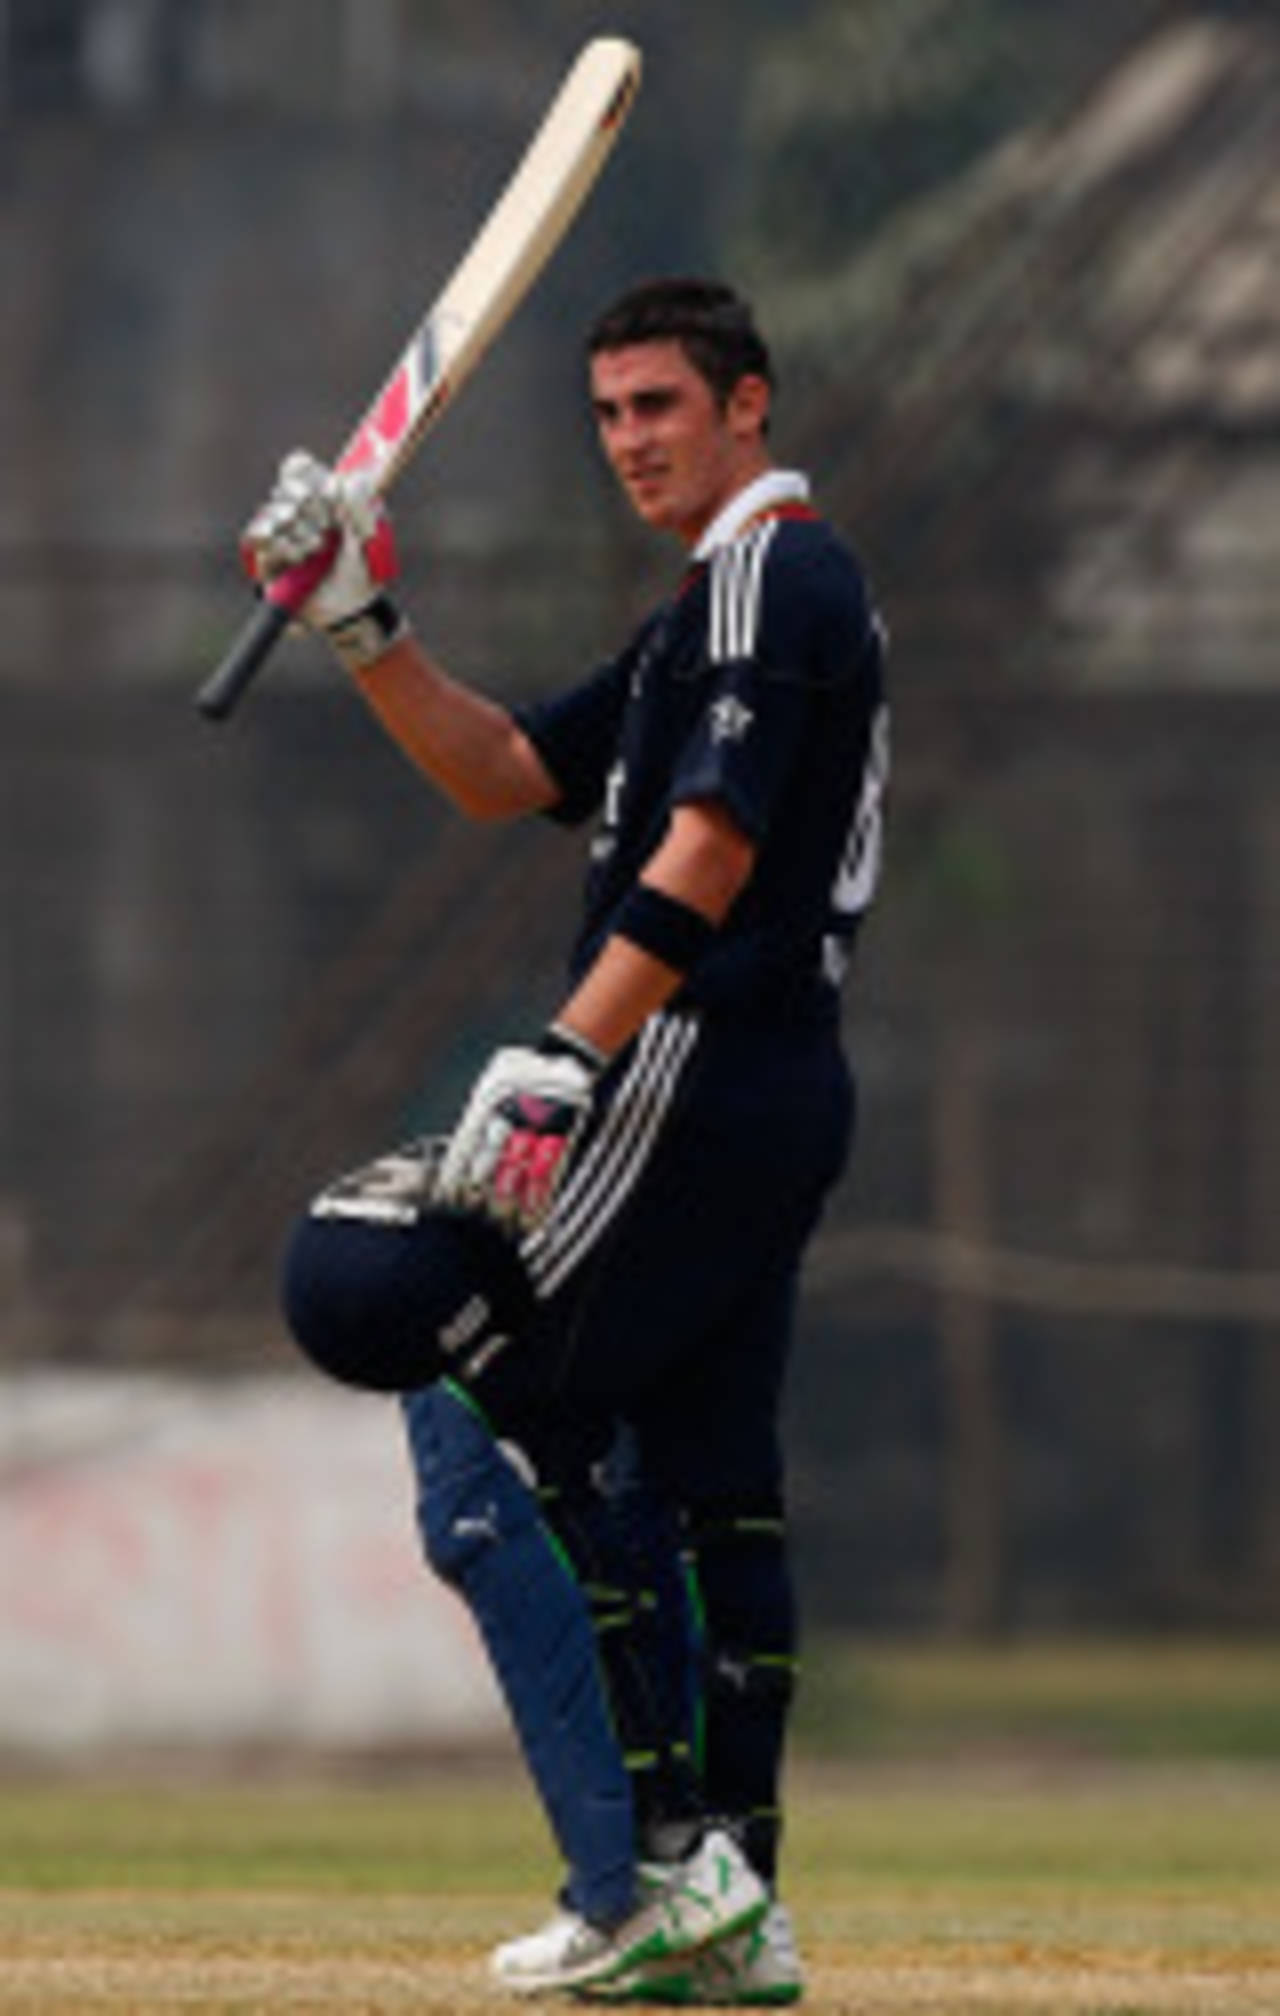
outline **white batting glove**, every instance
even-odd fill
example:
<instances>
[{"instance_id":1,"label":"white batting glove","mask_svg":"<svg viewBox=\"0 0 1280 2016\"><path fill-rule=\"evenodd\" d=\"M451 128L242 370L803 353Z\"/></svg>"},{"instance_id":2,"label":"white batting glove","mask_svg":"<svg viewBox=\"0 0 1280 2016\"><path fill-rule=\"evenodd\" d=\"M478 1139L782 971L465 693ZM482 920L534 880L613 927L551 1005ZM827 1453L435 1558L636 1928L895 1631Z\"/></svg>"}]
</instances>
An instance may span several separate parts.
<instances>
[{"instance_id":1,"label":"white batting glove","mask_svg":"<svg viewBox=\"0 0 1280 2016\"><path fill-rule=\"evenodd\" d=\"M252 577L284 600L301 622L327 637L348 669L355 671L382 654L406 626L385 588L399 570L390 518L362 475L335 471L304 450L295 450L283 459L272 492L244 529L240 545L245 564Z\"/></svg>"},{"instance_id":2,"label":"white batting glove","mask_svg":"<svg viewBox=\"0 0 1280 2016\"><path fill-rule=\"evenodd\" d=\"M437 1201L479 1211L521 1234L537 1227L550 1210L573 1148L587 1120L605 1059L582 1039L553 1030L539 1047L511 1046L498 1050L476 1082L445 1154L434 1190Z\"/></svg>"}]
</instances>

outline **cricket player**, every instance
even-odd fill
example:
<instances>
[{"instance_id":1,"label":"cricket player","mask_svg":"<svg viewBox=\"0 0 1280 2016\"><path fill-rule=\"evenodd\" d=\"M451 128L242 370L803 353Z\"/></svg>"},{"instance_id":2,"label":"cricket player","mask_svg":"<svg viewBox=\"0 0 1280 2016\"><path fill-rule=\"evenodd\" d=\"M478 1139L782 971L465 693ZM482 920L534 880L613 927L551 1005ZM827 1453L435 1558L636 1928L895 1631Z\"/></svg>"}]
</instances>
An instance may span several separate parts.
<instances>
[{"instance_id":1,"label":"cricket player","mask_svg":"<svg viewBox=\"0 0 1280 2016\"><path fill-rule=\"evenodd\" d=\"M406 756L466 815L490 821L534 814L593 831L565 995L551 1026L501 1048L478 1079L431 1179L433 1211L497 1227L510 1267L501 1294L488 1276L436 1333L444 1377L370 1374L369 1383L402 1384L425 1552L475 1613L568 1872L548 1924L497 1949L494 1976L515 1992L678 2003L790 2003L802 1994L802 1971L778 1887L779 1777L797 1653L779 1419L802 1256L850 1150L856 1101L841 1028L843 983L879 874L888 752L882 632L856 559L814 508L805 478L772 458L772 361L747 303L718 282L667 278L638 285L599 317L586 342L592 408L603 452L638 517L684 549L673 591L615 658L569 689L513 710L459 683L428 653L391 595L394 565L386 514L349 478L295 452L244 537L258 579L307 563L321 576L302 617L331 643L362 697ZM290 1320L309 1343L339 1328L372 1363L394 1333L415 1341L415 1285L427 1281L428 1232L321 1210L304 1221L290 1261Z\"/></svg>"}]
</instances>

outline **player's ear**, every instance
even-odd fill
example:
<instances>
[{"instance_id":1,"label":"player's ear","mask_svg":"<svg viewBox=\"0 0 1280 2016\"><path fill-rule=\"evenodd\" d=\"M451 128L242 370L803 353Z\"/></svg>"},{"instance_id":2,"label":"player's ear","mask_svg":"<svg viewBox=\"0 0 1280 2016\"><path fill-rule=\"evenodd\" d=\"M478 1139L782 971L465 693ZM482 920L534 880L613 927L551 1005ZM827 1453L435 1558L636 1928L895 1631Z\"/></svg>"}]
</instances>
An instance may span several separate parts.
<instances>
[{"instance_id":1,"label":"player's ear","mask_svg":"<svg viewBox=\"0 0 1280 2016\"><path fill-rule=\"evenodd\" d=\"M771 401L771 391L767 380L759 374L747 373L738 379L729 395L725 414L732 431L741 438L747 439L767 433Z\"/></svg>"}]
</instances>

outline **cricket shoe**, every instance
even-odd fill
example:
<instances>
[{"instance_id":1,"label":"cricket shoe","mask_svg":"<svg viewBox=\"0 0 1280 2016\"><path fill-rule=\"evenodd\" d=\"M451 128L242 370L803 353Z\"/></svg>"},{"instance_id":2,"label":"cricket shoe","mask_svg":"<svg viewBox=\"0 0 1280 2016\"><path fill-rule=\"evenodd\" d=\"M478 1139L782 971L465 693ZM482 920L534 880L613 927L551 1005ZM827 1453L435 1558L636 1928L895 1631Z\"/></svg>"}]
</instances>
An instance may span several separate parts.
<instances>
[{"instance_id":1,"label":"cricket shoe","mask_svg":"<svg viewBox=\"0 0 1280 2016\"><path fill-rule=\"evenodd\" d=\"M618 1926L599 1928L577 1912L561 1909L541 1930L501 1945L490 1958L494 1982L514 1993L525 1995L561 1993L611 1982L650 1965L669 1967L682 1956L751 1929L765 1914L770 1903L767 1891L729 1834L714 1828L687 1858L671 1864L643 1864L639 1871L641 1902Z\"/></svg>"},{"instance_id":2,"label":"cricket shoe","mask_svg":"<svg viewBox=\"0 0 1280 2016\"><path fill-rule=\"evenodd\" d=\"M784 2007L798 2002L804 1994L804 1980L789 1913L776 1901L753 1927L682 1956L677 1962L651 1961L612 1980L582 1991L583 1998L596 2002L680 2006Z\"/></svg>"}]
</instances>

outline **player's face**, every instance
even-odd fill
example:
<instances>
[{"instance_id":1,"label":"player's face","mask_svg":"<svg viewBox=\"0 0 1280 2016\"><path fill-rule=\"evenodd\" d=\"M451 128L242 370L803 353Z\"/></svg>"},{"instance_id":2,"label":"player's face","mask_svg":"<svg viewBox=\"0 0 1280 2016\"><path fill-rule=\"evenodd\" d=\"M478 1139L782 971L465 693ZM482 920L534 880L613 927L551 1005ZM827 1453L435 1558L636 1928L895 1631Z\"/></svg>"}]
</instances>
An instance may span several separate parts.
<instances>
[{"instance_id":1,"label":"player's face","mask_svg":"<svg viewBox=\"0 0 1280 2016\"><path fill-rule=\"evenodd\" d=\"M591 400L604 452L641 520L693 546L727 501L769 464L762 429L768 405L768 387L761 378L743 378L723 406L677 342L663 340L601 352L591 359Z\"/></svg>"}]
</instances>

